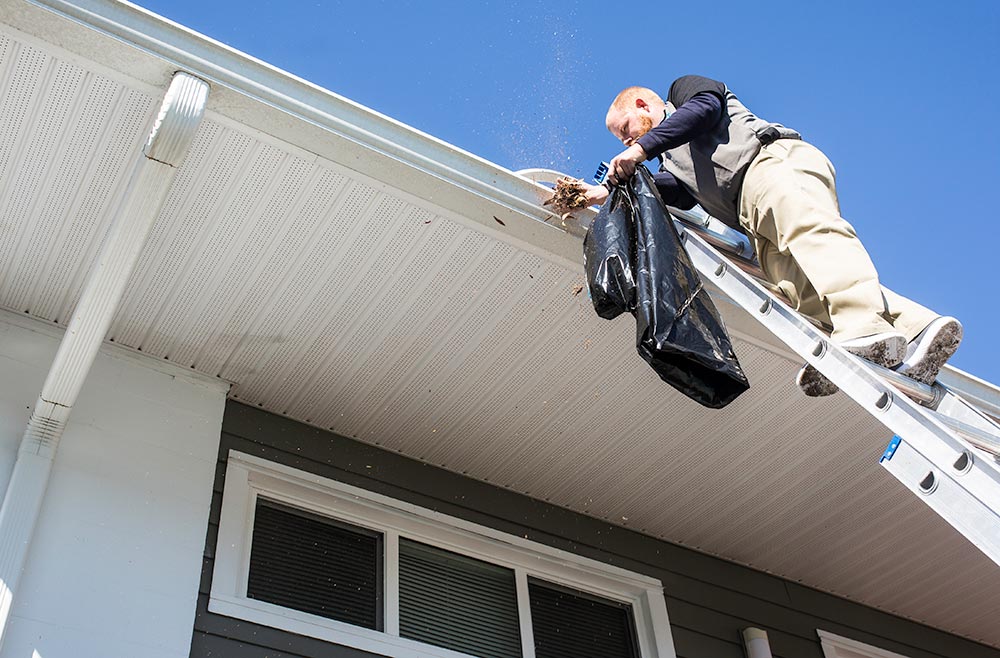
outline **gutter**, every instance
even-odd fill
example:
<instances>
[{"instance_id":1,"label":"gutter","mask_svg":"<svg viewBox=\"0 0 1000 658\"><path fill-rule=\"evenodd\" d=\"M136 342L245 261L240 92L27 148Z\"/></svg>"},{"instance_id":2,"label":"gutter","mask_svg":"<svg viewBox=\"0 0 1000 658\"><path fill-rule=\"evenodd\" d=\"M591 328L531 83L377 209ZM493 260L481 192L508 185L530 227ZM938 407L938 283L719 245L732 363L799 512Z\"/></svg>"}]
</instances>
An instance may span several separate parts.
<instances>
[{"instance_id":1,"label":"gutter","mask_svg":"<svg viewBox=\"0 0 1000 658\"><path fill-rule=\"evenodd\" d=\"M580 266L579 239L554 226L559 217L540 206L550 192L550 188L363 106L130 3L117 0L26 0L26 4L39 7L167 62L178 69L189 71L211 84L217 92L227 89L293 116L366 150L371 155L385 156L411 170L460 189L509 212L503 230L498 231L492 217L466 216L463 221L475 220L478 227L516 241L550 259L558 255L567 266ZM123 70L122 63L95 42L86 38L60 39L51 34L59 28L54 25L41 28L48 39L129 76L136 76L136 70ZM4 17L8 24L28 30L29 17ZM155 72L146 69L144 82L156 85ZM531 221L512 226L508 220L515 215ZM219 106L223 114L234 108ZM37 35L38 26L29 28Z\"/></svg>"},{"instance_id":2,"label":"gutter","mask_svg":"<svg viewBox=\"0 0 1000 658\"><path fill-rule=\"evenodd\" d=\"M133 58L125 58L102 43L82 35L69 35L65 19L171 64L213 84L217 99L228 89L267 106L293 116L362 148L507 209L521 222L509 222L500 231L492 218L446 213L464 224L474 223L478 229L573 270L582 264L579 230L555 228L557 217L540 206L550 189L536 182L528 169L520 175L434 137L130 3L119 0L26 0L24 6L42 9L56 20L41 21L39 16L14 9L15 3L0 3L0 19L17 28L31 32L126 75L152 85L161 84L157 67L142 66ZM1000 389L946 364L939 379L985 412L1000 419ZM580 227L587 225L595 213L581 212ZM790 349L781 352L796 360ZM219 108L220 114L232 108Z\"/></svg>"}]
</instances>

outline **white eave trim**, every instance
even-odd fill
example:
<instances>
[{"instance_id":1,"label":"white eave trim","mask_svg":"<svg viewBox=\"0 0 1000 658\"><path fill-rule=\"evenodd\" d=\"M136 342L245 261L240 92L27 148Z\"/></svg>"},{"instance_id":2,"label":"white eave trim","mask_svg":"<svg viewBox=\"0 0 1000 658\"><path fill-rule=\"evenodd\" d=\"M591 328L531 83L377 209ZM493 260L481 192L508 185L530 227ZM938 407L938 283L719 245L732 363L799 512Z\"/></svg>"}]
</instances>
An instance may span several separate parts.
<instances>
[{"instance_id":1,"label":"white eave trim","mask_svg":"<svg viewBox=\"0 0 1000 658\"><path fill-rule=\"evenodd\" d=\"M817 628L817 633L820 639L825 658L908 658L907 656L876 647L828 632Z\"/></svg>"}]
</instances>

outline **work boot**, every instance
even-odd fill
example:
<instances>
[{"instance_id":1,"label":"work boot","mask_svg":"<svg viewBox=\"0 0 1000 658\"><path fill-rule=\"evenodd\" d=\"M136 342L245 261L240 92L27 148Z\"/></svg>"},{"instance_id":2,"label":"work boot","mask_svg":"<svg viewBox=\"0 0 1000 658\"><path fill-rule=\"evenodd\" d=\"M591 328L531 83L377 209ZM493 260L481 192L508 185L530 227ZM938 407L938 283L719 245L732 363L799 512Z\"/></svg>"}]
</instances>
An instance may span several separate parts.
<instances>
[{"instance_id":1,"label":"work boot","mask_svg":"<svg viewBox=\"0 0 1000 658\"><path fill-rule=\"evenodd\" d=\"M941 368L957 349L962 339L963 331L961 323L953 317L941 316L932 321L907 347L905 357L896 371L919 382L929 385L934 383Z\"/></svg>"},{"instance_id":2,"label":"work boot","mask_svg":"<svg viewBox=\"0 0 1000 658\"><path fill-rule=\"evenodd\" d=\"M907 342L904 336L897 332L885 332L853 339L839 343L845 350L870 362L888 368L893 368L902 362L906 353ZM798 372L796 382L802 391L809 397L822 397L831 395L837 391L838 387L810 364L805 364Z\"/></svg>"},{"instance_id":3,"label":"work boot","mask_svg":"<svg viewBox=\"0 0 1000 658\"><path fill-rule=\"evenodd\" d=\"M808 363L801 367L796 376L796 383L806 396L813 397L824 397L836 393L839 389L835 384L823 375L811 365Z\"/></svg>"}]
</instances>

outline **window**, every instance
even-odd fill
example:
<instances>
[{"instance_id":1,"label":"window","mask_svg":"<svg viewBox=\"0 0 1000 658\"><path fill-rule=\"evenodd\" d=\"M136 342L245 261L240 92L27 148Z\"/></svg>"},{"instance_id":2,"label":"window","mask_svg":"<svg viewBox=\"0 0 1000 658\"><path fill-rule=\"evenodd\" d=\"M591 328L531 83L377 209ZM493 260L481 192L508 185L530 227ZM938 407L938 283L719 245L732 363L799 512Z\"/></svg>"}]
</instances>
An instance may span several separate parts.
<instances>
[{"instance_id":1,"label":"window","mask_svg":"<svg viewBox=\"0 0 1000 658\"><path fill-rule=\"evenodd\" d=\"M515 577L513 570L406 539L399 539L400 636L474 655L501 658L521 658L521 645Z\"/></svg>"},{"instance_id":2,"label":"window","mask_svg":"<svg viewBox=\"0 0 1000 658\"><path fill-rule=\"evenodd\" d=\"M660 581L324 478L237 452L229 453L209 607L209 611L387 656L402 658L675 658Z\"/></svg>"},{"instance_id":3,"label":"window","mask_svg":"<svg viewBox=\"0 0 1000 658\"><path fill-rule=\"evenodd\" d=\"M906 656L833 634L822 630L817 631L820 639L825 658L907 658Z\"/></svg>"},{"instance_id":4,"label":"window","mask_svg":"<svg viewBox=\"0 0 1000 658\"><path fill-rule=\"evenodd\" d=\"M530 578L529 582L530 604L533 624L536 658L638 658L631 606L601 599L583 592L574 591Z\"/></svg>"},{"instance_id":5,"label":"window","mask_svg":"<svg viewBox=\"0 0 1000 658\"><path fill-rule=\"evenodd\" d=\"M247 597L376 630L382 629L381 535L365 529L347 526L257 497L248 570Z\"/></svg>"}]
</instances>

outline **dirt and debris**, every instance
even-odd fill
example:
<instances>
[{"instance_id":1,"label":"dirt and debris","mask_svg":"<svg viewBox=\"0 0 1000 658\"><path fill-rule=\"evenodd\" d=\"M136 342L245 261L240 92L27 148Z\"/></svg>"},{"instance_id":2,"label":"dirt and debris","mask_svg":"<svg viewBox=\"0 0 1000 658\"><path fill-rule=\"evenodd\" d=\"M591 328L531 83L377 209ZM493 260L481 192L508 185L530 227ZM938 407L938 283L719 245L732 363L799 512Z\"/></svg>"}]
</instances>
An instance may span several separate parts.
<instances>
[{"instance_id":1,"label":"dirt and debris","mask_svg":"<svg viewBox=\"0 0 1000 658\"><path fill-rule=\"evenodd\" d=\"M582 291L584 287L583 285L575 285L572 291L572 294L574 297L579 295Z\"/></svg>"},{"instance_id":2,"label":"dirt and debris","mask_svg":"<svg viewBox=\"0 0 1000 658\"><path fill-rule=\"evenodd\" d=\"M582 209L589 205L586 196L586 190L582 180L569 177L562 177L556 181L553 196L544 202L543 206L553 206L558 212L563 213L563 221L567 214L574 210Z\"/></svg>"},{"instance_id":3,"label":"dirt and debris","mask_svg":"<svg viewBox=\"0 0 1000 658\"><path fill-rule=\"evenodd\" d=\"M497 217L495 216L493 216L493 217L496 222L502 226L506 226L505 222L504 222Z\"/></svg>"}]
</instances>

